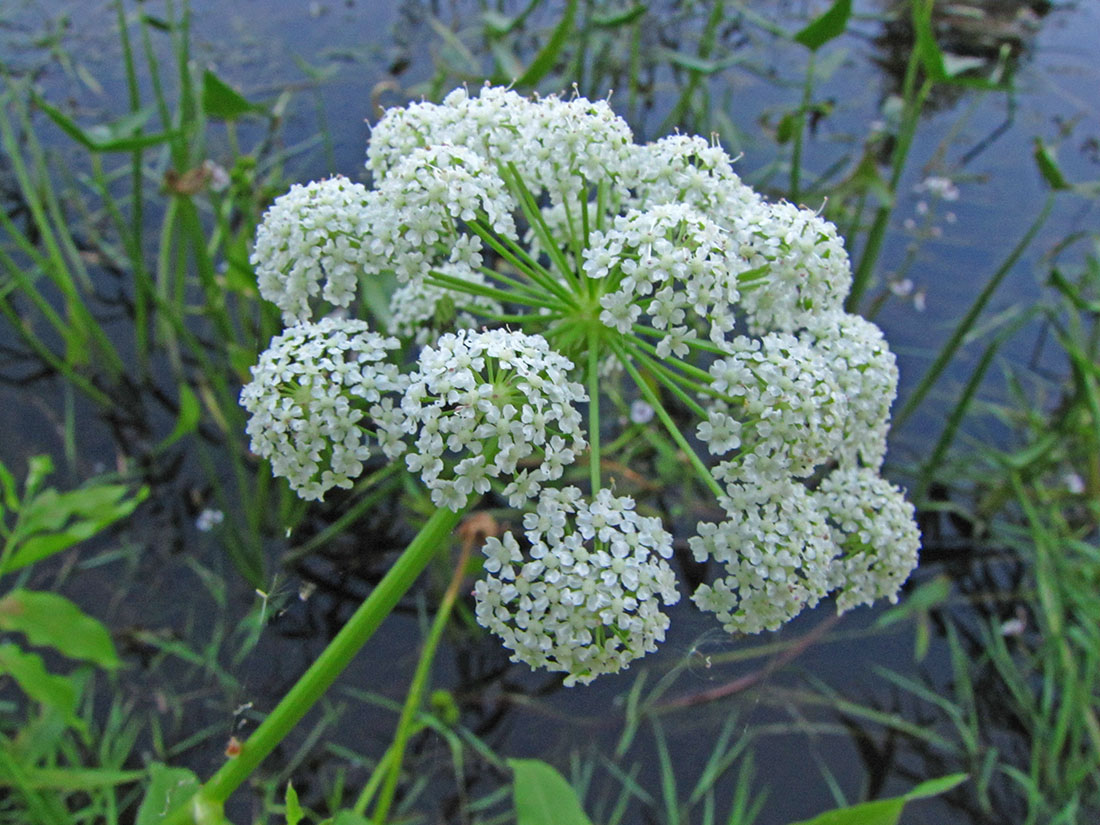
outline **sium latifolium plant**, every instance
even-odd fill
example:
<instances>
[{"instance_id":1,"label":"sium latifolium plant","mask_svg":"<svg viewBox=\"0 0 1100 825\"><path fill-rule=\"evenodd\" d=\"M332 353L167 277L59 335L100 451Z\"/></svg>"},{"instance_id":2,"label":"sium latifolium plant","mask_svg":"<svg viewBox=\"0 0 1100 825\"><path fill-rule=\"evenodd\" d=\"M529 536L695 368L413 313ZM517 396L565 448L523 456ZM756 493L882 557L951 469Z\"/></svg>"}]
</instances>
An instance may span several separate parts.
<instances>
[{"instance_id":1,"label":"sium latifolium plant","mask_svg":"<svg viewBox=\"0 0 1100 825\"><path fill-rule=\"evenodd\" d=\"M524 528L484 542L484 577L475 584L476 616L521 662L562 672L569 686L620 670L662 641L669 621L662 609L679 599L669 529L618 491L600 456L617 434L608 399L641 401L725 516L699 525L689 543L692 555L719 571L691 597L734 634L774 629L833 592L840 611L895 594L917 562L919 539L910 503L879 474L897 380L895 362L877 326L842 309L851 281L848 257L834 227L813 211L788 203L770 204L739 180L725 151L702 138L677 135L641 146L604 100L523 97L504 88L484 87L477 96L458 88L440 104L422 103L390 110L374 128L368 153L373 189L339 177L294 187L272 205L259 228L253 258L262 295L281 309L286 329L269 344L241 395L253 447L305 499L320 499L333 487L351 487L373 455L401 462L424 483L437 510L383 583L297 687L205 789L206 801L222 801L304 710L279 710L315 701L467 511L490 493L515 508ZM365 284L380 277L397 277L382 331L359 316ZM587 463L587 490L568 482L566 468Z\"/></svg>"}]
</instances>

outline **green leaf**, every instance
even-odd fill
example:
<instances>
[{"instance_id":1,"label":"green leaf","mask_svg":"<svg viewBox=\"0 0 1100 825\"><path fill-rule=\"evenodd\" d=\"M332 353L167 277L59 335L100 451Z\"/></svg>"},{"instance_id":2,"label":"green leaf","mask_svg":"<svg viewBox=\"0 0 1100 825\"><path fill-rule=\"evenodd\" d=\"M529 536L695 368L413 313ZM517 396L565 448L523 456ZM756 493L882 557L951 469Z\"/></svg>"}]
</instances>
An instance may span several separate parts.
<instances>
[{"instance_id":1,"label":"green leaf","mask_svg":"<svg viewBox=\"0 0 1100 825\"><path fill-rule=\"evenodd\" d=\"M0 629L10 632L22 632L32 645L52 647L67 657L92 662L104 668L116 668L120 663L109 633L101 623L84 613L71 601L55 593L15 590L0 599Z\"/></svg>"},{"instance_id":2,"label":"green leaf","mask_svg":"<svg viewBox=\"0 0 1100 825\"><path fill-rule=\"evenodd\" d=\"M2 643L0 647L0 673L11 676L27 696L35 701L56 709L65 717L70 726L84 728L83 723L75 715L77 691L70 679L64 676L51 674L46 669L40 655L25 652L12 643Z\"/></svg>"},{"instance_id":3,"label":"green leaf","mask_svg":"<svg viewBox=\"0 0 1100 825\"><path fill-rule=\"evenodd\" d=\"M800 821L790 825L896 825L907 802L940 794L952 789L969 777L965 774L954 774L944 777L925 781L903 796L888 799L871 801L825 812L811 819Z\"/></svg>"},{"instance_id":4,"label":"green leaf","mask_svg":"<svg viewBox=\"0 0 1100 825\"><path fill-rule=\"evenodd\" d=\"M593 14L591 21L594 26L608 28L615 28L632 23L648 11L648 5L640 3L620 11L606 11Z\"/></svg>"},{"instance_id":5,"label":"green leaf","mask_svg":"<svg viewBox=\"0 0 1100 825\"><path fill-rule=\"evenodd\" d=\"M942 777L926 780L905 794L903 798L907 801L932 797L949 791L966 781L970 776L965 773L957 773Z\"/></svg>"},{"instance_id":6,"label":"green leaf","mask_svg":"<svg viewBox=\"0 0 1100 825\"><path fill-rule=\"evenodd\" d=\"M286 825L297 825L302 819L304 815L299 802L298 796L291 782L288 780L285 796L285 813Z\"/></svg>"},{"instance_id":7,"label":"green leaf","mask_svg":"<svg viewBox=\"0 0 1100 825\"><path fill-rule=\"evenodd\" d=\"M938 45L932 25L932 18L933 0L916 0L913 4L913 22L916 36L915 49L927 75L934 81L942 82L948 77L943 54Z\"/></svg>"},{"instance_id":8,"label":"green leaf","mask_svg":"<svg viewBox=\"0 0 1100 825\"><path fill-rule=\"evenodd\" d=\"M896 825L904 807L904 800L891 799L867 802L823 813L816 817L791 825Z\"/></svg>"},{"instance_id":9,"label":"green leaf","mask_svg":"<svg viewBox=\"0 0 1100 825\"><path fill-rule=\"evenodd\" d=\"M1 461L0 464L0 494L2 494L3 506L10 510L15 511L19 509L19 500L16 482L14 476ZM3 513L3 509L0 509L0 517Z\"/></svg>"},{"instance_id":10,"label":"green leaf","mask_svg":"<svg viewBox=\"0 0 1100 825\"><path fill-rule=\"evenodd\" d=\"M179 403L179 411L173 431L158 445L157 450L163 451L183 437L192 433L197 429L201 415L201 407L197 397L187 384L181 382L179 389L180 396Z\"/></svg>"},{"instance_id":11,"label":"green leaf","mask_svg":"<svg viewBox=\"0 0 1100 825\"><path fill-rule=\"evenodd\" d=\"M171 767L161 763L153 763L149 768L150 782L137 814L136 825L155 825L161 822L168 813L183 804L199 790L201 784L195 773L188 769L180 767Z\"/></svg>"},{"instance_id":12,"label":"green leaf","mask_svg":"<svg viewBox=\"0 0 1100 825\"><path fill-rule=\"evenodd\" d=\"M514 772L513 791L517 825L591 825L574 790L555 768L540 760L509 759L508 763Z\"/></svg>"},{"instance_id":13,"label":"green leaf","mask_svg":"<svg viewBox=\"0 0 1100 825\"><path fill-rule=\"evenodd\" d=\"M571 32L578 5L578 0L568 0L564 16L549 38L547 42L534 58L524 74L516 80L516 85L522 87L530 87L535 85L552 69L560 54Z\"/></svg>"},{"instance_id":14,"label":"green leaf","mask_svg":"<svg viewBox=\"0 0 1100 825\"><path fill-rule=\"evenodd\" d=\"M34 768L24 765L24 784L36 790L58 790L67 792L80 791L87 791L137 782L144 778L147 773L143 770L122 771L110 769L80 768ZM0 787L5 786L7 778L0 774Z\"/></svg>"},{"instance_id":15,"label":"green leaf","mask_svg":"<svg viewBox=\"0 0 1100 825\"><path fill-rule=\"evenodd\" d=\"M110 123L83 128L66 115L39 96L34 95L35 104L64 132L90 151L95 153L114 152L128 152L169 142L182 134L181 130L171 130L150 134L136 134L155 111L155 107L149 107L126 115Z\"/></svg>"},{"instance_id":16,"label":"green leaf","mask_svg":"<svg viewBox=\"0 0 1100 825\"><path fill-rule=\"evenodd\" d=\"M127 499L130 489L127 485L102 483L63 493L51 488L32 495L44 474L32 458L32 467L27 482L22 509L9 543L15 549L0 569L0 573L16 570L68 548L94 535L116 521L129 515L148 494L148 488L142 488Z\"/></svg>"},{"instance_id":17,"label":"green leaf","mask_svg":"<svg viewBox=\"0 0 1100 825\"><path fill-rule=\"evenodd\" d=\"M1057 162L1055 155L1040 138L1036 137L1034 141L1035 145L1033 153L1040 172L1047 183L1055 191L1071 189L1070 183L1065 178Z\"/></svg>"},{"instance_id":18,"label":"green leaf","mask_svg":"<svg viewBox=\"0 0 1100 825\"><path fill-rule=\"evenodd\" d=\"M265 111L262 107L249 101L210 70L206 69L203 74L202 101L203 112L209 117L232 120L249 113L261 113Z\"/></svg>"},{"instance_id":19,"label":"green leaf","mask_svg":"<svg viewBox=\"0 0 1100 825\"><path fill-rule=\"evenodd\" d=\"M815 51L827 42L842 34L845 30L852 11L852 5L851 0L836 0L829 9L794 35L794 40L810 49Z\"/></svg>"},{"instance_id":20,"label":"green leaf","mask_svg":"<svg viewBox=\"0 0 1100 825\"><path fill-rule=\"evenodd\" d=\"M351 810L346 809L338 811L334 816L322 821L319 825L373 825L372 821L357 813Z\"/></svg>"}]
</instances>

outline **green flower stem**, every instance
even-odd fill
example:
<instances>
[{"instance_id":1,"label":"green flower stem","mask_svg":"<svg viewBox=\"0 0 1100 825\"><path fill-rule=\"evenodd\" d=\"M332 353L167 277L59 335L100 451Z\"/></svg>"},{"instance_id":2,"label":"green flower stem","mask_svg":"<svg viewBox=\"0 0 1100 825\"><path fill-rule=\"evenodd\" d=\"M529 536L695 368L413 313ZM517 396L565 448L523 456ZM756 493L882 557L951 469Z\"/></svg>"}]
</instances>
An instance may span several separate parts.
<instances>
[{"instance_id":1,"label":"green flower stem","mask_svg":"<svg viewBox=\"0 0 1100 825\"><path fill-rule=\"evenodd\" d=\"M593 497L600 488L601 474L600 459L599 372L599 336L596 328L590 327L588 331L588 356L587 375L589 402L589 425L590 473L591 493Z\"/></svg>"},{"instance_id":2,"label":"green flower stem","mask_svg":"<svg viewBox=\"0 0 1100 825\"><path fill-rule=\"evenodd\" d=\"M538 287L566 301L571 300L571 294L553 274L531 257L527 250L506 238L499 238L488 228L479 221L469 225L483 241L521 274ZM498 280L516 284L518 288L529 289L527 285L522 285L495 271L488 271L483 268L483 272Z\"/></svg>"},{"instance_id":3,"label":"green flower stem","mask_svg":"<svg viewBox=\"0 0 1100 825\"><path fill-rule=\"evenodd\" d=\"M414 728L422 728L423 724L414 724L414 718L419 710L437 650L466 573L467 564L474 541L472 536L463 539L461 551L450 582L437 611L422 651L400 716L396 733L388 757L388 773L371 821L381 824L386 822L395 794L407 742ZM361 815L364 810L357 810Z\"/></svg>"},{"instance_id":4,"label":"green flower stem","mask_svg":"<svg viewBox=\"0 0 1100 825\"><path fill-rule=\"evenodd\" d=\"M582 240L578 233L578 228L574 219L573 211L570 207L568 198L564 198L562 203L565 214L569 238L569 244L574 257L575 265L580 266L583 257L582 253L583 249ZM581 200L584 200L584 193L582 190Z\"/></svg>"},{"instance_id":5,"label":"green flower stem","mask_svg":"<svg viewBox=\"0 0 1100 825\"><path fill-rule=\"evenodd\" d=\"M589 195L590 187L587 180L580 176L583 184L580 200L583 235L583 247L586 249L590 248L590 234L591 230L589 210Z\"/></svg>"},{"instance_id":6,"label":"green flower stem","mask_svg":"<svg viewBox=\"0 0 1100 825\"><path fill-rule=\"evenodd\" d=\"M718 498L724 497L725 492L699 457L661 403L659 397L639 373L630 356L621 342L612 339L610 343L620 361L661 421L668 433L680 448L697 471L699 476Z\"/></svg>"},{"instance_id":7,"label":"green flower stem","mask_svg":"<svg viewBox=\"0 0 1100 825\"><path fill-rule=\"evenodd\" d=\"M527 283L508 276L503 273L485 266L480 266L477 271L496 282L507 286L519 293L537 297L541 299L545 298L548 291L541 288L540 284L536 281L536 289ZM572 298L565 290L559 290L555 295L565 302Z\"/></svg>"},{"instance_id":8,"label":"green flower stem","mask_svg":"<svg viewBox=\"0 0 1100 825\"><path fill-rule=\"evenodd\" d=\"M685 373L694 377L707 384L711 383L712 378L709 372L671 355L666 358L657 355L656 347L639 339L635 339L638 345L656 357L674 364ZM695 343L699 348L728 358L729 352L717 346L695 339L684 342L690 346ZM653 337L662 338L668 335L667 331L660 331L638 324L633 324L633 332Z\"/></svg>"},{"instance_id":9,"label":"green flower stem","mask_svg":"<svg viewBox=\"0 0 1100 825\"><path fill-rule=\"evenodd\" d=\"M428 284L446 289L452 289L468 294L494 298L503 301L563 311L569 309L562 304L542 296L530 295L523 295L478 284L459 278L447 275L437 270L431 270L425 280Z\"/></svg>"},{"instance_id":10,"label":"green flower stem","mask_svg":"<svg viewBox=\"0 0 1100 825\"><path fill-rule=\"evenodd\" d=\"M694 413L702 418L707 418L707 413L703 407L686 393L679 385L685 383L694 388L691 382L667 367L658 359L651 358L636 347L630 347L629 350L632 356L642 362L666 388L674 394ZM712 392L713 395L719 395Z\"/></svg>"},{"instance_id":11,"label":"green flower stem","mask_svg":"<svg viewBox=\"0 0 1100 825\"><path fill-rule=\"evenodd\" d=\"M496 314L485 311L479 307L469 308L481 318L503 324L533 325L540 330L549 322L566 317L565 312L553 312L545 314Z\"/></svg>"},{"instance_id":12,"label":"green flower stem","mask_svg":"<svg viewBox=\"0 0 1100 825\"><path fill-rule=\"evenodd\" d=\"M572 280L575 274L569 266L564 254L554 240L539 208L533 197L522 180L514 164L508 163L508 175L505 179L510 188L516 193L522 210L532 229L536 234L542 247L560 273L563 279Z\"/></svg>"},{"instance_id":13,"label":"green flower stem","mask_svg":"<svg viewBox=\"0 0 1100 825\"><path fill-rule=\"evenodd\" d=\"M316 660L241 747L239 755L230 759L199 790L195 802L222 803L238 788L322 696L391 612L457 525L465 511L455 512L442 508L434 513L372 592ZM190 801L165 818L165 825L179 825L188 821L188 814L195 806Z\"/></svg>"}]
</instances>

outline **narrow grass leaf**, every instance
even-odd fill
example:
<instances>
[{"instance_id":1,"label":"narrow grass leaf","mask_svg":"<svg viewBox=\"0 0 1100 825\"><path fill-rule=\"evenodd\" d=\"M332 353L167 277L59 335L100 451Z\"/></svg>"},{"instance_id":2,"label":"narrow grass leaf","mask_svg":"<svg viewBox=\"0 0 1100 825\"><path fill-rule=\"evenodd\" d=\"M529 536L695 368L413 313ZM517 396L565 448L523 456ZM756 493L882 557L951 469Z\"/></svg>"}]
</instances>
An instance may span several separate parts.
<instances>
[{"instance_id":1,"label":"narrow grass leaf","mask_svg":"<svg viewBox=\"0 0 1100 825\"><path fill-rule=\"evenodd\" d=\"M1053 152L1040 138L1035 137L1033 155L1040 172L1048 185L1054 190L1068 190L1071 186L1064 176Z\"/></svg>"},{"instance_id":2,"label":"narrow grass leaf","mask_svg":"<svg viewBox=\"0 0 1100 825\"><path fill-rule=\"evenodd\" d=\"M513 791L517 825L591 825L574 790L555 768L540 760L522 759L509 759L508 764L514 772Z\"/></svg>"},{"instance_id":3,"label":"narrow grass leaf","mask_svg":"<svg viewBox=\"0 0 1100 825\"><path fill-rule=\"evenodd\" d=\"M633 23L645 14L648 10L648 5L640 3L619 11L607 11L595 13L591 20L593 26L605 28L615 28Z\"/></svg>"},{"instance_id":4,"label":"narrow grass leaf","mask_svg":"<svg viewBox=\"0 0 1100 825\"><path fill-rule=\"evenodd\" d=\"M28 768L24 776L24 780L28 786L37 790L58 790L67 792L82 791L90 791L138 782L147 775L144 770L123 771L110 769L82 768ZM0 787L5 784L4 778L0 776Z\"/></svg>"},{"instance_id":5,"label":"narrow grass leaf","mask_svg":"<svg viewBox=\"0 0 1100 825\"><path fill-rule=\"evenodd\" d=\"M516 80L516 85L520 87L530 87L536 84L552 69L559 57L571 33L578 5L578 0L568 0L567 6L562 19L554 30L547 42L534 58L524 74Z\"/></svg>"},{"instance_id":6,"label":"narrow grass leaf","mask_svg":"<svg viewBox=\"0 0 1100 825\"><path fill-rule=\"evenodd\" d=\"M136 112L132 112L110 123L84 128L38 95L34 95L35 104L65 133L93 153L128 152L169 142L180 136L180 130L169 130L151 134L136 134L156 110L150 106Z\"/></svg>"},{"instance_id":7,"label":"narrow grass leaf","mask_svg":"<svg viewBox=\"0 0 1100 825\"><path fill-rule=\"evenodd\" d=\"M0 630L23 633L32 645L51 647L69 658L91 662L105 668L116 668L120 663L109 633L100 622L84 613L78 606L64 597L54 593L20 590L11 591L0 600Z\"/></svg>"}]
</instances>

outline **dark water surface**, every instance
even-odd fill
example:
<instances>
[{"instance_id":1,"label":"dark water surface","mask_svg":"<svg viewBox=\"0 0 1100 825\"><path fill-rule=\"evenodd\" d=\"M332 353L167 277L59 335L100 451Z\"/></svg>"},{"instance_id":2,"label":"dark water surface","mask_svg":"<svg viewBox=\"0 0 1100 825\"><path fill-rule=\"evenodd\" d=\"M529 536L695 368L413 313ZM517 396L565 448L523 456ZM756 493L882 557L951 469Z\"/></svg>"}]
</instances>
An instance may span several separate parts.
<instances>
[{"instance_id":1,"label":"dark water surface","mask_svg":"<svg viewBox=\"0 0 1100 825\"><path fill-rule=\"evenodd\" d=\"M1013 94L966 92L935 100L918 132L878 273L880 284L900 270L915 241L908 293L886 301L877 319L900 361L903 399L1008 251L1035 218L1046 192L1031 155L1035 136L1057 146L1064 173L1071 181L1100 178L1100 61L1096 56L1100 3L1081 1L997 23L1018 53ZM473 44L474 3L301 2L196 0L192 3L194 56L253 100L273 100L285 87L295 88L282 134L292 179L304 180L338 172L360 179L374 99L395 105L428 89L435 59L448 54L429 18L433 16ZM871 670L880 664L917 677L910 630L812 646L790 667L733 698L662 717L683 796L693 785L725 720L736 714L738 732L773 723L787 731L756 739L757 786L773 790L758 823L778 825L834 805L819 766L826 764L852 802L877 772L849 737L817 730L816 723L837 724L832 711L801 704L787 691L806 687L808 674L851 698L891 706L896 697ZM599 742L610 750L621 732L624 697L643 667L651 687L676 664L689 661L668 696L698 693L751 672L762 659L716 670L705 659L746 645L716 636L713 622L682 603L662 652L588 688L539 692L553 681L511 666L491 639L455 638L440 656L436 684L454 690L468 722L505 756L539 756L567 764L568 753ZM178 633L199 643L232 635L258 597L240 585L219 551L216 532L198 533L193 524L209 493L191 456L127 537L148 549L121 562L81 571L73 596L141 649L141 632ZM345 541L329 557L312 560L273 584L272 622L241 667L226 665L238 684L172 659L125 687L138 707L154 707L166 678L188 694L180 719L164 715L169 730L209 730L210 737L179 757L204 776L214 769L246 703L267 710L324 645L368 587L346 555L357 548ZM41 68L39 82L47 99L72 103L82 122L124 110L115 17L108 4L17 3L0 10L0 46L6 65ZM709 79L717 127L736 152L742 177L763 187L784 185L774 166L779 153L767 130L799 102L805 57L798 47L750 28L728 31L720 48L744 58ZM862 2L848 33L821 53L815 99L834 101L835 109L814 131L806 148L807 177L857 153L876 121L889 117L889 98L898 81L890 69L909 46L877 18L881 5ZM309 723L281 755L304 795L320 791L310 778L332 775L334 764L324 758L336 746L380 754L392 731L393 713L364 710L348 692L360 688L400 701L412 670L423 625L413 606L367 646L330 696L333 719L317 736L322 745L297 762ZM128 446L75 399L69 414L65 397L51 381L0 385L0 458L19 473L27 456L46 451L61 457L65 416L79 420L75 479L124 459ZM1008 278L984 317L1040 300L1045 256L1060 239L1097 225L1096 204L1067 196ZM982 348L969 347L939 391L895 438L889 460L897 472L926 456L956 393ZM656 137L683 80L667 69L655 71L653 100L628 112L639 139ZM61 40L73 59L69 65L48 61L25 40L64 13L71 22ZM623 765L639 764L638 783L659 799L652 729L644 724ZM668 27L647 33L659 47L692 49L702 12L679 19L670 7ZM816 4L770 2L750 7L794 30ZM905 791L922 765L905 757L884 772L886 794ZM962 24L941 31L962 56L980 57L987 44ZM905 821L961 824L972 820L935 802ZM1009 363L1027 363L1034 355L1035 336L1016 336L1001 356ZM778 639L795 639L831 615L827 604L777 634ZM454 792L443 752L433 751L438 785L428 795L446 801ZM946 681L944 645L935 641L925 666L933 680ZM844 618L837 630L855 634L882 612L864 609ZM368 550L400 549L401 538L379 529L363 539ZM192 553L231 583L227 592L185 557ZM949 179L948 199L930 197L928 179ZM981 440L1004 436L994 424L982 424L968 434ZM323 83L311 84L297 60L328 73ZM24 364L0 364L5 379L30 375ZM303 576L318 587L307 601L296 596ZM915 575L925 581L943 570L934 563ZM205 606L222 598L229 620ZM215 140L209 152L216 162L227 149ZM119 588L119 581L142 582L140 592ZM986 392L994 400L1001 390L994 380ZM272 559L287 546L272 539ZM240 141L248 147L253 136L245 126ZM628 106L620 89L611 101Z\"/></svg>"}]
</instances>

